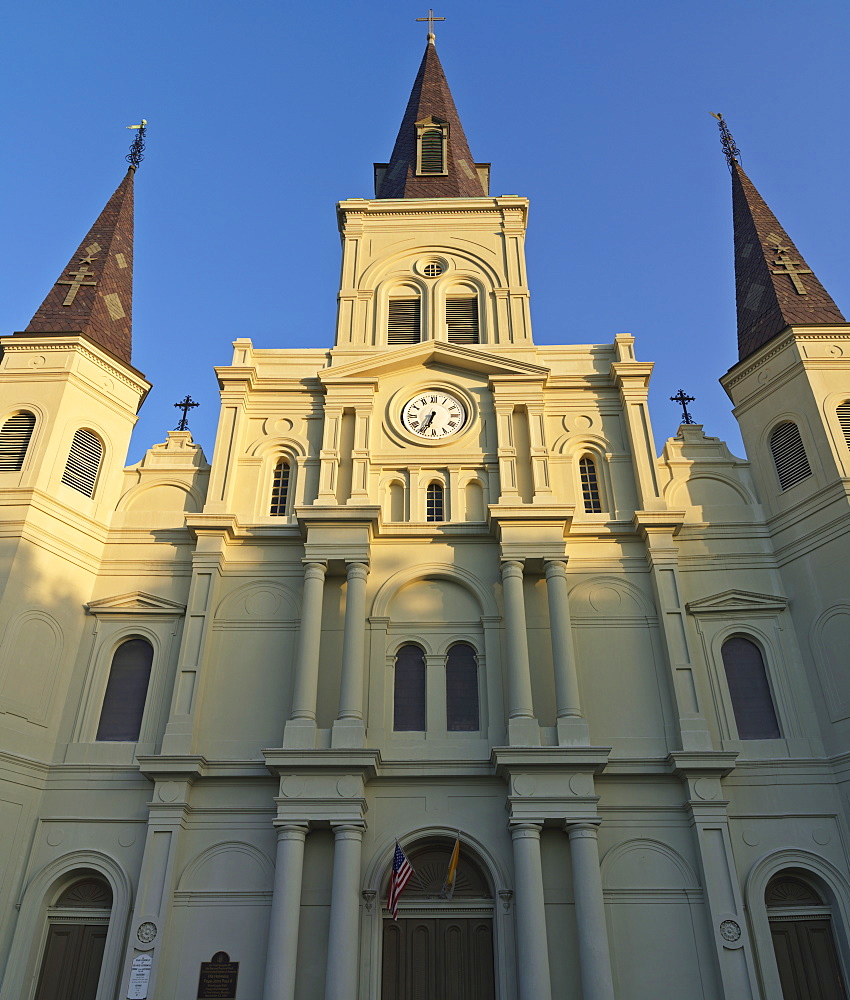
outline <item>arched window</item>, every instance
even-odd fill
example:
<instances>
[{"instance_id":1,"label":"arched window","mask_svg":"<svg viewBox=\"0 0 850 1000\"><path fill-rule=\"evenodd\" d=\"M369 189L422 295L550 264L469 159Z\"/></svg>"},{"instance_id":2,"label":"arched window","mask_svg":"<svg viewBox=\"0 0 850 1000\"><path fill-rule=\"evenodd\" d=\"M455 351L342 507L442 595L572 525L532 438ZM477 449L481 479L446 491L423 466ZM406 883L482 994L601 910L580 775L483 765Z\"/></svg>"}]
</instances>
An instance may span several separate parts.
<instances>
[{"instance_id":1,"label":"arched window","mask_svg":"<svg viewBox=\"0 0 850 1000\"><path fill-rule=\"evenodd\" d=\"M388 304L388 315L387 344L392 345L403 345L419 343L421 338L420 325L420 298L390 298Z\"/></svg>"},{"instance_id":2,"label":"arched window","mask_svg":"<svg viewBox=\"0 0 850 1000\"><path fill-rule=\"evenodd\" d=\"M459 344L479 344L479 329L478 302L477 297L452 297L446 299L446 312L447 338L449 342Z\"/></svg>"},{"instance_id":3,"label":"arched window","mask_svg":"<svg viewBox=\"0 0 850 1000\"><path fill-rule=\"evenodd\" d=\"M603 511L596 465L592 458L586 455L579 460L579 469L584 507L585 513L602 513Z\"/></svg>"},{"instance_id":4,"label":"arched window","mask_svg":"<svg viewBox=\"0 0 850 1000\"><path fill-rule=\"evenodd\" d=\"M276 465L273 475L270 508L270 514L276 516L282 516L286 514L290 479L290 464L282 458Z\"/></svg>"},{"instance_id":5,"label":"arched window","mask_svg":"<svg viewBox=\"0 0 850 1000\"><path fill-rule=\"evenodd\" d=\"M22 411L7 418L0 430L0 472L13 472L22 470L23 464L35 424L35 416L30 412Z\"/></svg>"},{"instance_id":6,"label":"arched window","mask_svg":"<svg viewBox=\"0 0 850 1000\"><path fill-rule=\"evenodd\" d=\"M394 731L426 731L426 666L423 650L414 644L408 644L401 647L395 656L394 685L394 704L393 727Z\"/></svg>"},{"instance_id":7,"label":"arched window","mask_svg":"<svg viewBox=\"0 0 850 1000\"><path fill-rule=\"evenodd\" d=\"M420 138L420 151L419 174L445 174L444 151L444 133L442 129L436 128L429 128L422 131Z\"/></svg>"},{"instance_id":8,"label":"arched window","mask_svg":"<svg viewBox=\"0 0 850 1000\"><path fill-rule=\"evenodd\" d=\"M103 453L103 447L99 438L90 430L81 428L75 432L61 481L89 498L93 496Z\"/></svg>"},{"instance_id":9,"label":"arched window","mask_svg":"<svg viewBox=\"0 0 850 1000\"><path fill-rule=\"evenodd\" d=\"M785 422L774 428L770 438L770 446L780 486L783 491L787 490L812 474L798 427L792 422Z\"/></svg>"},{"instance_id":10,"label":"arched window","mask_svg":"<svg viewBox=\"0 0 850 1000\"><path fill-rule=\"evenodd\" d=\"M739 738L745 740L775 739L781 736L761 650L750 640L742 636L734 636L724 642L721 653L733 707Z\"/></svg>"},{"instance_id":11,"label":"arched window","mask_svg":"<svg viewBox=\"0 0 850 1000\"><path fill-rule=\"evenodd\" d=\"M153 648L147 640L140 638L133 638L122 643L117 649L113 657L103 703L96 740L130 742L138 741L145 705L153 657Z\"/></svg>"},{"instance_id":12,"label":"arched window","mask_svg":"<svg viewBox=\"0 0 850 1000\"><path fill-rule=\"evenodd\" d=\"M788 871L776 874L768 884L765 894L765 901L783 997L842 998L846 996L832 928L831 912L827 903L805 878ZM806 984L806 990L801 990L801 984Z\"/></svg>"},{"instance_id":13,"label":"arched window","mask_svg":"<svg viewBox=\"0 0 850 1000\"><path fill-rule=\"evenodd\" d=\"M478 731L480 727L479 718L478 670L475 650L468 643L457 643L449 649L446 664L446 699L447 729L451 732Z\"/></svg>"},{"instance_id":14,"label":"arched window","mask_svg":"<svg viewBox=\"0 0 850 1000\"><path fill-rule=\"evenodd\" d=\"M836 412L839 422L847 447L850 448L850 401L845 401L838 406Z\"/></svg>"},{"instance_id":15,"label":"arched window","mask_svg":"<svg viewBox=\"0 0 850 1000\"><path fill-rule=\"evenodd\" d=\"M426 493L426 520L429 522L441 522L445 520L444 489L443 485L438 482L433 482L428 485Z\"/></svg>"}]
</instances>

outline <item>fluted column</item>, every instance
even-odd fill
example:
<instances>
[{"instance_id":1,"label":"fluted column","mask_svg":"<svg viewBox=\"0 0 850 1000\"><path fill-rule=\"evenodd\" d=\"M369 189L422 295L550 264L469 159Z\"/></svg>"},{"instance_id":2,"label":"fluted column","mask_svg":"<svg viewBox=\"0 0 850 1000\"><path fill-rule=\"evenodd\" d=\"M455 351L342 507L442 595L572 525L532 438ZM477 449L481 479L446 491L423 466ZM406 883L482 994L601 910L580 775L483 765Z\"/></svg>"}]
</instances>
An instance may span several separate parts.
<instances>
[{"instance_id":1,"label":"fluted column","mask_svg":"<svg viewBox=\"0 0 850 1000\"><path fill-rule=\"evenodd\" d=\"M272 904L270 916L263 1000L294 1000L304 851L305 841L308 830L307 824L292 824L278 825L278 835Z\"/></svg>"},{"instance_id":2,"label":"fluted column","mask_svg":"<svg viewBox=\"0 0 850 1000\"><path fill-rule=\"evenodd\" d=\"M363 721L363 697L365 649L366 584L369 566L362 562L349 562L347 568L347 581L339 709L332 736L332 746L364 746Z\"/></svg>"},{"instance_id":3,"label":"fluted column","mask_svg":"<svg viewBox=\"0 0 850 1000\"><path fill-rule=\"evenodd\" d=\"M290 720L285 729L284 746L312 748L315 736L323 594L325 575L327 567L326 562L308 561L305 566L301 619L295 658L295 682Z\"/></svg>"},{"instance_id":4,"label":"fluted column","mask_svg":"<svg viewBox=\"0 0 850 1000\"><path fill-rule=\"evenodd\" d=\"M519 986L519 1000L551 1000L551 990L540 844L541 825L523 822L511 825L514 861L517 971Z\"/></svg>"},{"instance_id":5,"label":"fluted column","mask_svg":"<svg viewBox=\"0 0 850 1000\"><path fill-rule=\"evenodd\" d=\"M614 996L601 875L599 861L596 824L589 821L566 824L570 843L575 913L578 938L583 1000L614 1000Z\"/></svg>"},{"instance_id":6,"label":"fluted column","mask_svg":"<svg viewBox=\"0 0 850 1000\"><path fill-rule=\"evenodd\" d=\"M361 872L362 825L350 823L333 824L335 839L326 979L325 1000L357 1000L359 967L360 903L359 892Z\"/></svg>"},{"instance_id":7,"label":"fluted column","mask_svg":"<svg viewBox=\"0 0 850 1000\"><path fill-rule=\"evenodd\" d=\"M523 563L518 560L506 560L501 563L505 621L508 679L508 698L509 732L511 744L539 743L539 730L534 716L523 587Z\"/></svg>"},{"instance_id":8,"label":"fluted column","mask_svg":"<svg viewBox=\"0 0 850 1000\"><path fill-rule=\"evenodd\" d=\"M547 588L558 728L559 743L587 744L587 726L582 716L575 655L569 609L565 559L545 561L545 576Z\"/></svg>"}]
</instances>

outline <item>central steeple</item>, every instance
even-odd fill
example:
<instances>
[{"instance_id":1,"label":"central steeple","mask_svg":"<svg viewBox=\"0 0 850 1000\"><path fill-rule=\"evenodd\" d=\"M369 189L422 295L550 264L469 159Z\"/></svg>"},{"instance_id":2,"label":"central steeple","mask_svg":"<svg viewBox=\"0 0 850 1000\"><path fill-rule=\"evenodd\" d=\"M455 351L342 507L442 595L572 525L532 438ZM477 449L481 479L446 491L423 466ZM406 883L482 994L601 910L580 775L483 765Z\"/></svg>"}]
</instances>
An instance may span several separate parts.
<instances>
[{"instance_id":1,"label":"central steeple","mask_svg":"<svg viewBox=\"0 0 850 1000\"><path fill-rule=\"evenodd\" d=\"M485 197L488 193L489 164L476 164L473 160L436 48L433 34L429 33L425 52L414 84L389 163L375 165L376 199Z\"/></svg>"}]
</instances>

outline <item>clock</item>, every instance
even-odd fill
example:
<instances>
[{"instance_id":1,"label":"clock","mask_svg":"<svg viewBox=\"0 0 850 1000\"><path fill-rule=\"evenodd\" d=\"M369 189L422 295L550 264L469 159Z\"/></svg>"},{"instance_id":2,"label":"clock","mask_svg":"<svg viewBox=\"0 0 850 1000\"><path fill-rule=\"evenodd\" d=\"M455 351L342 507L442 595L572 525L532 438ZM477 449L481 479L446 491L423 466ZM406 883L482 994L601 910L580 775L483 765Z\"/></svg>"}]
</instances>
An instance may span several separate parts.
<instances>
[{"instance_id":1,"label":"clock","mask_svg":"<svg viewBox=\"0 0 850 1000\"><path fill-rule=\"evenodd\" d=\"M425 440L435 440L445 438L458 433L465 425L468 419L465 405L454 395L442 390L426 389L408 401L402 409L402 423L406 430Z\"/></svg>"}]
</instances>

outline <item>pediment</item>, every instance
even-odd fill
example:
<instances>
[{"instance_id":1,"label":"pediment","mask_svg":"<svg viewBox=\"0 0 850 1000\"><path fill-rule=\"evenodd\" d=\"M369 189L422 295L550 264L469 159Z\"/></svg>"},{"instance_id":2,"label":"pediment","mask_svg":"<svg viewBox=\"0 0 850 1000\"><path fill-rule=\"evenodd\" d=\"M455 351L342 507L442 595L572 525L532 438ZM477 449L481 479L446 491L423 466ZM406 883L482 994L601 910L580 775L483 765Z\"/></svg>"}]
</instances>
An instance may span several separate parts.
<instances>
[{"instance_id":1,"label":"pediment","mask_svg":"<svg viewBox=\"0 0 850 1000\"><path fill-rule=\"evenodd\" d=\"M721 593L686 603L687 612L694 615L711 614L732 614L737 615L749 613L778 613L784 610L788 604L787 598L780 596L763 594L734 589L730 589Z\"/></svg>"},{"instance_id":2,"label":"pediment","mask_svg":"<svg viewBox=\"0 0 850 1000\"><path fill-rule=\"evenodd\" d=\"M185 605L139 591L135 591L111 597L103 598L89 602L86 606L87 611L91 614L102 616L107 615L129 614L138 615L167 615L172 617L185 614Z\"/></svg>"},{"instance_id":3,"label":"pediment","mask_svg":"<svg viewBox=\"0 0 850 1000\"><path fill-rule=\"evenodd\" d=\"M374 379L402 371L437 366L494 377L540 382L548 378L549 368L460 345L443 342L430 341L409 347L383 351L361 360L325 369L319 373L320 380L326 384Z\"/></svg>"}]
</instances>

